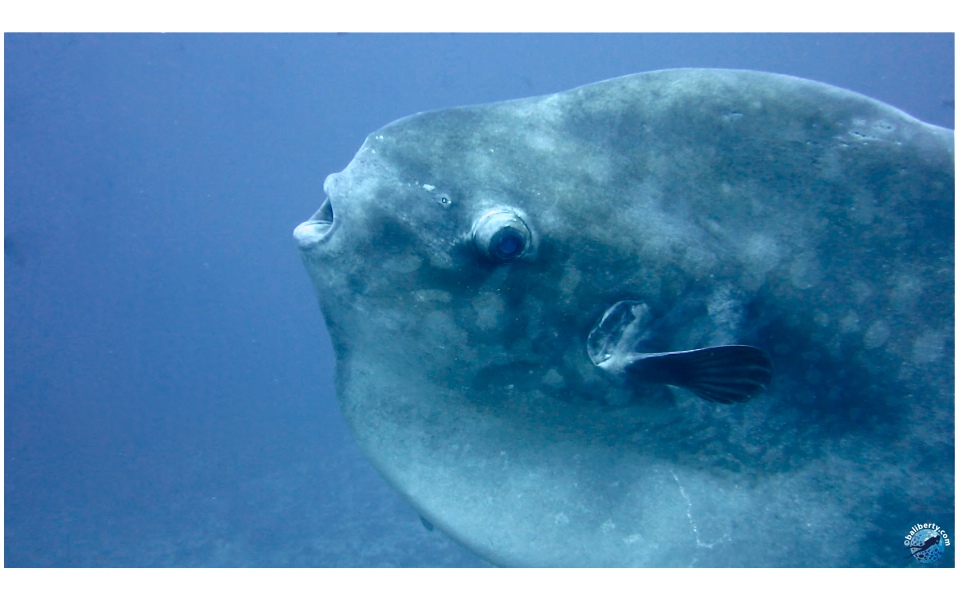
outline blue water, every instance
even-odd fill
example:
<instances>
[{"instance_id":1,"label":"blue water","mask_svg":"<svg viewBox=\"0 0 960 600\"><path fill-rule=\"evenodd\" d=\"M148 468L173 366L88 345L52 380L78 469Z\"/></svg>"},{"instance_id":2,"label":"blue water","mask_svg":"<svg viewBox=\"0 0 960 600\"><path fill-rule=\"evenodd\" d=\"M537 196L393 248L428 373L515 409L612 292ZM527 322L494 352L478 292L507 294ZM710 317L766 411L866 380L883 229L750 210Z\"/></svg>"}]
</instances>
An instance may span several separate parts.
<instances>
[{"instance_id":1,"label":"blue water","mask_svg":"<svg viewBox=\"0 0 960 600\"><path fill-rule=\"evenodd\" d=\"M417 515L369 466L351 440L333 396L333 356L319 309L290 232L320 206L324 177L345 167L368 133L399 117L430 109L549 93L628 73L674 67L748 68L797 75L852 89L892 104L927 122L954 127L954 38L946 35L5 35L5 369L5 566L485 566L484 562L421 524Z\"/></svg>"}]
</instances>

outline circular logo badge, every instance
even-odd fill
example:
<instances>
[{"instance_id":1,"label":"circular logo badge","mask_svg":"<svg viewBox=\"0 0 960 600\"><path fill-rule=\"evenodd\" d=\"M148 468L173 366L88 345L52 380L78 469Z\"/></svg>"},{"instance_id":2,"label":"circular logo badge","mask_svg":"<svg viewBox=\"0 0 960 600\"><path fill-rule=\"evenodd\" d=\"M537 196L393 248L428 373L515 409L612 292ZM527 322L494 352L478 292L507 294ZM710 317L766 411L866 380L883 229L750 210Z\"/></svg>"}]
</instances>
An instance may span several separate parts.
<instances>
[{"instance_id":1,"label":"circular logo badge","mask_svg":"<svg viewBox=\"0 0 960 600\"><path fill-rule=\"evenodd\" d=\"M905 537L904 544L910 552L910 556L922 563L931 563L937 561L943 554L946 547L949 543L946 535L938 526L932 525L919 528L915 526L910 534Z\"/></svg>"}]
</instances>

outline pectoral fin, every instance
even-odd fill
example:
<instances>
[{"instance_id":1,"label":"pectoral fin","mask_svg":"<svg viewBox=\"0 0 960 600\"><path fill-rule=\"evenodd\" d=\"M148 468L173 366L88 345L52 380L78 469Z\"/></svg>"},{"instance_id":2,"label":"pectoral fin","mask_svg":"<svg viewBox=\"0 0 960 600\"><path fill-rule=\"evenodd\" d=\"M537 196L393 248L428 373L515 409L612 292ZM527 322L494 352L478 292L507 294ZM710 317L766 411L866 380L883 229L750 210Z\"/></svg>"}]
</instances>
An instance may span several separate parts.
<instances>
[{"instance_id":1,"label":"pectoral fin","mask_svg":"<svg viewBox=\"0 0 960 600\"><path fill-rule=\"evenodd\" d=\"M725 404L746 402L764 391L771 381L772 365L766 353L758 348L744 345L726 345L685 351L645 354L639 354L624 367L624 371L628 376L641 379L646 382L662 383L687 389L707 400Z\"/></svg>"}]
</instances>

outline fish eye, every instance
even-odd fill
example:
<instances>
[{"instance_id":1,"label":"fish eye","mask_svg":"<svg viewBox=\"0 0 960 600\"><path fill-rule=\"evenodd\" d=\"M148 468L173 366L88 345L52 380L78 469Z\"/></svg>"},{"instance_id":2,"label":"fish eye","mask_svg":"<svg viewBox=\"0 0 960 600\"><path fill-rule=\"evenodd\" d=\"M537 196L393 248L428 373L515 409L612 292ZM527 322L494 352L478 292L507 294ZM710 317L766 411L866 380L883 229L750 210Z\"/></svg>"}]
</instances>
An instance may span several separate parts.
<instances>
[{"instance_id":1,"label":"fish eye","mask_svg":"<svg viewBox=\"0 0 960 600\"><path fill-rule=\"evenodd\" d=\"M517 259L525 253L531 243L531 235L529 229L522 219L514 211L498 209L485 214L478 219L474 226L473 235L475 245L482 256L494 262L503 263Z\"/></svg>"}]
</instances>

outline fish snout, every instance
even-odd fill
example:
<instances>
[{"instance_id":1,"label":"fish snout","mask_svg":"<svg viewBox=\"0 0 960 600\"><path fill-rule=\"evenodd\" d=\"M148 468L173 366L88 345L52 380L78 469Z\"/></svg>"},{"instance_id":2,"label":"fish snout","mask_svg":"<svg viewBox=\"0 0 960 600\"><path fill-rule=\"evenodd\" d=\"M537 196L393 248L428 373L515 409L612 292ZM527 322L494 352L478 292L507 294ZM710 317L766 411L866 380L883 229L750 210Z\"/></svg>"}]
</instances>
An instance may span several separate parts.
<instances>
[{"instance_id":1,"label":"fish snout","mask_svg":"<svg viewBox=\"0 0 960 600\"><path fill-rule=\"evenodd\" d=\"M297 226L294 231L294 236L300 248L305 250L323 243L329 239L338 222L335 216L332 202L328 196L319 209L306 221Z\"/></svg>"}]
</instances>

